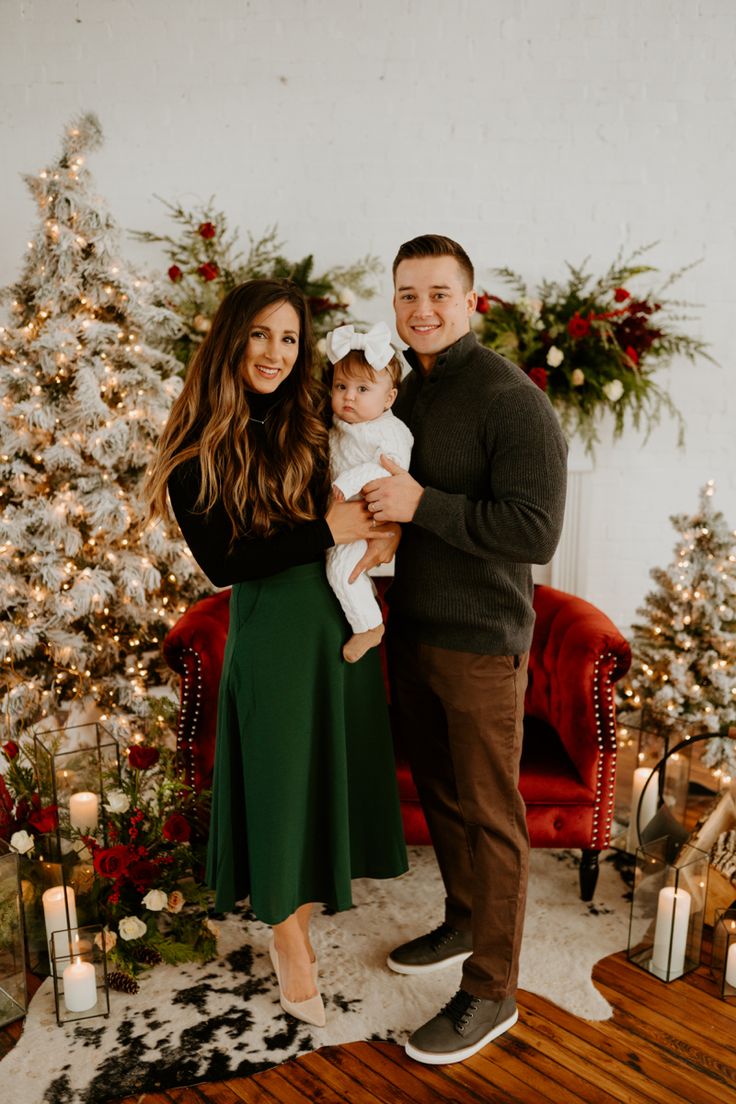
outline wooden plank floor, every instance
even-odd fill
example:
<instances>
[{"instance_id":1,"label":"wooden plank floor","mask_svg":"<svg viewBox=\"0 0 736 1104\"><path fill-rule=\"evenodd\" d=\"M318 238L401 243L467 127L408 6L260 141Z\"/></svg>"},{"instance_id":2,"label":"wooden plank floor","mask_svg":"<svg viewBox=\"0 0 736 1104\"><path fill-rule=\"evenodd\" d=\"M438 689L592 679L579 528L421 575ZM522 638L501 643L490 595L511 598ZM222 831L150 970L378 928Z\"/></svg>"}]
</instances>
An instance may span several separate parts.
<instances>
[{"instance_id":1,"label":"wooden plank floor","mask_svg":"<svg viewBox=\"0 0 736 1104\"><path fill-rule=\"evenodd\" d=\"M254 1076L129 1097L117 1104L407 1104L641 1104L736 1104L736 1005L720 1000L706 966L668 986L628 962L623 952L600 961L593 971L594 982L616 1010L611 1021L591 1022L578 1019L542 998L523 991L519 998L520 1022L509 1032L465 1063L441 1067L424 1066L408 1060L400 1047L387 1043L360 1042L338 1047L327 1047ZM0 1033L0 1054L5 1053L21 1032L19 1023Z\"/></svg>"}]
</instances>

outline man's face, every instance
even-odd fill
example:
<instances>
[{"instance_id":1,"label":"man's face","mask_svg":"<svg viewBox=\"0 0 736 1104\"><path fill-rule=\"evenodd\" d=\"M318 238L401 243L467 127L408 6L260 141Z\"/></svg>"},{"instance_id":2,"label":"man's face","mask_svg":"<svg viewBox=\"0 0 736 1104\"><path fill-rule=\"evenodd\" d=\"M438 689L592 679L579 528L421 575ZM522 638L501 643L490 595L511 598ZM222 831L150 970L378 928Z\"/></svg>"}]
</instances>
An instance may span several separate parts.
<instances>
[{"instance_id":1,"label":"man's face","mask_svg":"<svg viewBox=\"0 0 736 1104\"><path fill-rule=\"evenodd\" d=\"M430 370L437 356L469 331L471 318L476 306L477 294L466 286L466 277L455 258L448 256L405 259L397 267L395 278L394 306L398 334L417 354L423 367Z\"/></svg>"}]
</instances>

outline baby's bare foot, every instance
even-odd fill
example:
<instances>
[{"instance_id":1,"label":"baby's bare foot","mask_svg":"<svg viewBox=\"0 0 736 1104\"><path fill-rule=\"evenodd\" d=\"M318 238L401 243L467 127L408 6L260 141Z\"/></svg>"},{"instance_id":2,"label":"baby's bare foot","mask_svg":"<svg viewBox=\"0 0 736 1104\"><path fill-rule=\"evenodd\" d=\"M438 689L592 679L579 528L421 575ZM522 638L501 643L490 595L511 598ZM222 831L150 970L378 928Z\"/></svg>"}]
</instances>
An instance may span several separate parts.
<instances>
[{"instance_id":1,"label":"baby's bare foot","mask_svg":"<svg viewBox=\"0 0 736 1104\"><path fill-rule=\"evenodd\" d=\"M371 648L377 646L380 642L384 634L384 626L381 624L375 628L361 633L354 634L346 643L343 647L343 656L346 661L352 663L356 662L362 658Z\"/></svg>"}]
</instances>

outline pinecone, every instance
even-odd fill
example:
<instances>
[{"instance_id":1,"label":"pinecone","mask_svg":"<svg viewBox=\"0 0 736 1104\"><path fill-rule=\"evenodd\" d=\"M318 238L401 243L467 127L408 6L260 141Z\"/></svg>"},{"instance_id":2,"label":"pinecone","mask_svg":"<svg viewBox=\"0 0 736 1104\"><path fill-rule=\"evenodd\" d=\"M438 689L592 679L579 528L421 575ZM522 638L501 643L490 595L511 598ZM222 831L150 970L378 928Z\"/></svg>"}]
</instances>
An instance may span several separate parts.
<instances>
[{"instance_id":1,"label":"pinecone","mask_svg":"<svg viewBox=\"0 0 736 1104\"><path fill-rule=\"evenodd\" d=\"M160 964L163 960L162 956L158 950L152 946L145 944L132 949L132 954L135 961L148 966L154 966Z\"/></svg>"},{"instance_id":2,"label":"pinecone","mask_svg":"<svg viewBox=\"0 0 736 1104\"><path fill-rule=\"evenodd\" d=\"M132 975L122 970L115 970L108 973L107 979L109 988L116 991L130 994L134 994L138 993L140 988L139 984Z\"/></svg>"}]
</instances>

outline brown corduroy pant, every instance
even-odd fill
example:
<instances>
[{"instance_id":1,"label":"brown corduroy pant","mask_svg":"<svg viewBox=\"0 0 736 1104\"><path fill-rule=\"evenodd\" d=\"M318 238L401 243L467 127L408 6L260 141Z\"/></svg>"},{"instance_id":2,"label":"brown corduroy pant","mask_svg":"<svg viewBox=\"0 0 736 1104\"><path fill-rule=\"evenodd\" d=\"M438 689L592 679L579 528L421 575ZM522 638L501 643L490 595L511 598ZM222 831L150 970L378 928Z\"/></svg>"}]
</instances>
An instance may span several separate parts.
<instances>
[{"instance_id":1,"label":"brown corduroy pant","mask_svg":"<svg viewBox=\"0 0 736 1104\"><path fill-rule=\"evenodd\" d=\"M446 893L445 921L455 928L472 931L473 954L464 963L462 987L475 996L497 1000L515 993L526 897L529 843L524 806L518 787L528 656L494 656L449 650L414 642L389 632L388 647L392 694L392 714L398 740L407 754L431 834Z\"/></svg>"}]
</instances>

